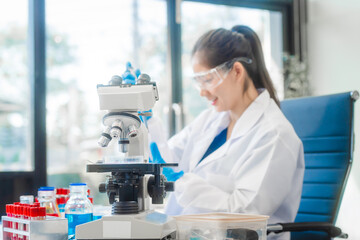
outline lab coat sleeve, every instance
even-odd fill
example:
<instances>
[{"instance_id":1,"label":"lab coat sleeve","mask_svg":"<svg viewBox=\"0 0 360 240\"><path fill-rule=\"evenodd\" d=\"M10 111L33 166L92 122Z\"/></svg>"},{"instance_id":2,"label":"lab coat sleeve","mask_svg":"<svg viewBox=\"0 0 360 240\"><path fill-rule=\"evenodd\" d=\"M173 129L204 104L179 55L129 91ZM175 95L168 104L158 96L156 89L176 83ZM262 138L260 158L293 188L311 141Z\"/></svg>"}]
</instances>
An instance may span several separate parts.
<instances>
[{"instance_id":1,"label":"lab coat sleeve","mask_svg":"<svg viewBox=\"0 0 360 240\"><path fill-rule=\"evenodd\" d=\"M205 179L193 173L187 173L175 183L175 194L178 202L184 209L184 213L189 212L210 212L217 211L262 214L270 215L277 210L286 197L291 188L297 165L298 152L302 150L301 143L296 146L290 146L279 136L270 138L265 138L250 152L239 158L245 157L245 161L237 161L231 173L230 178L233 178L233 191L227 191L209 182L217 180L215 179Z\"/></svg>"},{"instance_id":2,"label":"lab coat sleeve","mask_svg":"<svg viewBox=\"0 0 360 240\"><path fill-rule=\"evenodd\" d=\"M155 142L157 145L161 155L165 162L170 163L178 163L182 156L185 147L191 132L191 125L187 126L181 131L168 140L167 135L159 118L153 117L148 121L149 138L151 142Z\"/></svg>"}]
</instances>

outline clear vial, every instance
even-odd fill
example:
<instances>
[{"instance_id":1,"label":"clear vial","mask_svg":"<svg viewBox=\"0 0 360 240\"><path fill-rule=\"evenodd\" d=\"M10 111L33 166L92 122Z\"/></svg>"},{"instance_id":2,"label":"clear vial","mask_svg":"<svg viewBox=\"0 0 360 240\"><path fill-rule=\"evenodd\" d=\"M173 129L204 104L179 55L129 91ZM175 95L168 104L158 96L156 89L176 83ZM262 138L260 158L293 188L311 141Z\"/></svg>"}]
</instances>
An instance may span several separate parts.
<instances>
[{"instance_id":1,"label":"clear vial","mask_svg":"<svg viewBox=\"0 0 360 240\"><path fill-rule=\"evenodd\" d=\"M68 220L68 230L69 230L68 234L71 235L75 234L75 229L77 225L92 221L93 217L93 207L90 201L87 196L87 185L84 183L71 183L70 186L70 197L65 206L65 216Z\"/></svg>"},{"instance_id":2,"label":"clear vial","mask_svg":"<svg viewBox=\"0 0 360 240\"><path fill-rule=\"evenodd\" d=\"M20 196L20 203L27 204L33 204L34 202L34 196L32 195L24 195Z\"/></svg>"},{"instance_id":3,"label":"clear vial","mask_svg":"<svg viewBox=\"0 0 360 240\"><path fill-rule=\"evenodd\" d=\"M69 198L69 189L63 188L57 188L56 191L56 202L58 206L60 213L61 217L64 218L65 218L65 207L66 203Z\"/></svg>"},{"instance_id":4,"label":"clear vial","mask_svg":"<svg viewBox=\"0 0 360 240\"><path fill-rule=\"evenodd\" d=\"M45 207L46 209L46 214L47 216L51 216L60 217L60 213L57 206L55 202L55 191L54 187L40 187L38 191L38 200L40 204L41 207Z\"/></svg>"}]
</instances>

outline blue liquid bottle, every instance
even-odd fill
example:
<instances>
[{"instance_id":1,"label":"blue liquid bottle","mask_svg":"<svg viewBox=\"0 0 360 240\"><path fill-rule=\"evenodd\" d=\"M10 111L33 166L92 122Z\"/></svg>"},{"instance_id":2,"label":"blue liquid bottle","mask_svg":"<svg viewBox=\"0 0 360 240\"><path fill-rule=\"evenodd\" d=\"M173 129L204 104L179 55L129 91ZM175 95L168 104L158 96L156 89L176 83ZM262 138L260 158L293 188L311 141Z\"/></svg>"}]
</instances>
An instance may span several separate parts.
<instances>
[{"instance_id":1,"label":"blue liquid bottle","mask_svg":"<svg viewBox=\"0 0 360 240\"><path fill-rule=\"evenodd\" d=\"M87 222L92 221L93 215L93 207L91 203L87 197L87 185L84 183L71 183L70 186L70 197L65 206L65 216L68 220L68 235L74 235L76 226Z\"/></svg>"}]
</instances>

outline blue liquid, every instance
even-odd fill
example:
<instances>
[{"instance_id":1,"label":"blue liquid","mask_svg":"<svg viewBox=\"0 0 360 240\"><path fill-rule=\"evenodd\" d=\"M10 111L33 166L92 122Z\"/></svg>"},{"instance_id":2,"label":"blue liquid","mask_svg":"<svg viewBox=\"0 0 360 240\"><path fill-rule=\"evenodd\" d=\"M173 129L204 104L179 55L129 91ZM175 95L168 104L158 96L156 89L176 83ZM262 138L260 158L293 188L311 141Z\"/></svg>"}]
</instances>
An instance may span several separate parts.
<instances>
[{"instance_id":1,"label":"blue liquid","mask_svg":"<svg viewBox=\"0 0 360 240\"><path fill-rule=\"evenodd\" d=\"M58 204L59 211L61 212L65 212L65 204Z\"/></svg>"},{"instance_id":2,"label":"blue liquid","mask_svg":"<svg viewBox=\"0 0 360 240\"><path fill-rule=\"evenodd\" d=\"M80 224L86 223L92 221L93 215L92 213L87 213L89 214L65 214L65 216L68 220L68 235L71 235L75 234L75 227Z\"/></svg>"},{"instance_id":3,"label":"blue liquid","mask_svg":"<svg viewBox=\"0 0 360 240\"><path fill-rule=\"evenodd\" d=\"M102 218L102 216L100 215L93 215L93 220L97 220Z\"/></svg>"}]
</instances>

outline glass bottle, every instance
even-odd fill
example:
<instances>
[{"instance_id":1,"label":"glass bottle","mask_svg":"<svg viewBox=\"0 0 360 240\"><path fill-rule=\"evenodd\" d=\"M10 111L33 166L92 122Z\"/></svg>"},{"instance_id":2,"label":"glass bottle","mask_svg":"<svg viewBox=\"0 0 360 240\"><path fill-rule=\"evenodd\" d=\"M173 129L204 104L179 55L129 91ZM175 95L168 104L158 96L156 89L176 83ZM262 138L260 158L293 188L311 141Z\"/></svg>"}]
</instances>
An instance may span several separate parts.
<instances>
[{"instance_id":1,"label":"glass bottle","mask_svg":"<svg viewBox=\"0 0 360 240\"><path fill-rule=\"evenodd\" d=\"M92 221L93 215L93 207L91 203L87 197L87 185L84 183L71 183L70 186L70 197L65 206L65 216L68 220L69 235L75 234L75 229L77 225Z\"/></svg>"},{"instance_id":2,"label":"glass bottle","mask_svg":"<svg viewBox=\"0 0 360 240\"><path fill-rule=\"evenodd\" d=\"M55 202L55 194L54 187L40 187L38 191L38 200L40 204L41 207L45 207L46 209L46 214L47 216L51 216L60 217L60 213L57 206Z\"/></svg>"}]
</instances>

